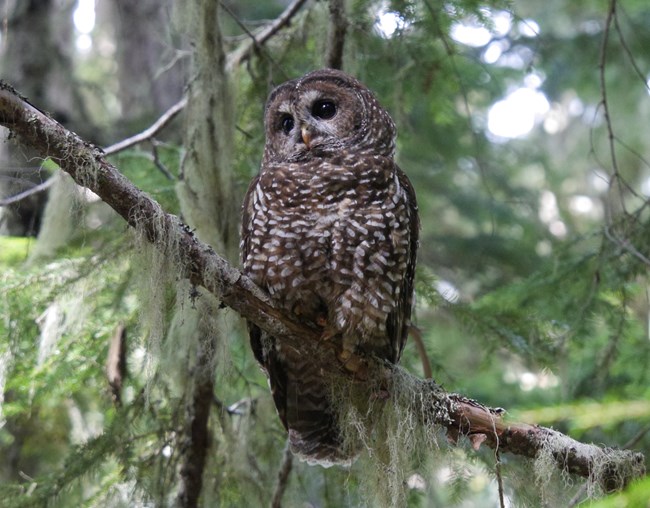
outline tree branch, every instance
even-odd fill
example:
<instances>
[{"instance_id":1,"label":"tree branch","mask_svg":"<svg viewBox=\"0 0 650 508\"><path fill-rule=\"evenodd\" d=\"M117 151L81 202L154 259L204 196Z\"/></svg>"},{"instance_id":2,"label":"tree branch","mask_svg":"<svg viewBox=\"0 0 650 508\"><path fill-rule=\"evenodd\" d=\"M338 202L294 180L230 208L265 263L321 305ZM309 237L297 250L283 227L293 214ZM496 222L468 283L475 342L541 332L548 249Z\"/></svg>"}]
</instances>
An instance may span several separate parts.
<instances>
[{"instance_id":1,"label":"tree branch","mask_svg":"<svg viewBox=\"0 0 650 508\"><path fill-rule=\"evenodd\" d=\"M256 34L250 34L250 38L240 46L228 55L226 68L231 69L237 66L249 58L252 52L260 47L284 26L288 25L293 17L306 2L306 0L294 0L276 19Z\"/></svg>"},{"instance_id":2,"label":"tree branch","mask_svg":"<svg viewBox=\"0 0 650 508\"><path fill-rule=\"evenodd\" d=\"M200 242L178 218L163 211L160 205L134 186L113 166L107 162L101 150L87 143L26 101L9 86L0 81L0 124L10 129L23 143L32 147L43 157L49 157L80 184L96 193L132 226L165 253L169 252L168 246L174 245L181 276L188 278L192 284L203 286L228 306L272 335L284 337L287 344L305 354L324 358L320 366L326 374L351 376L336 357L332 341L320 342L318 331L295 321L293 317L271 305L267 296L238 270L230 265L207 245ZM417 398L425 407L419 409L426 418L426 423L445 427L450 441L455 442L462 436L468 437L475 450L483 443L498 450L528 457L551 459L559 469L587 477L607 491L621 488L634 478L644 473L644 456L639 453L600 447L579 442L554 430L534 425L506 422L503 417L503 410L493 410L459 395L447 393L433 381L420 379L395 366L374 363L369 359L369 367L381 372L385 379L405 379L421 395Z\"/></svg>"},{"instance_id":3,"label":"tree branch","mask_svg":"<svg viewBox=\"0 0 650 508\"><path fill-rule=\"evenodd\" d=\"M330 15L326 63L327 68L342 69L343 59L343 53L347 28L347 20L345 16L345 4L344 0L329 0L329 11Z\"/></svg>"},{"instance_id":4,"label":"tree branch","mask_svg":"<svg viewBox=\"0 0 650 508\"><path fill-rule=\"evenodd\" d=\"M17 194L8 197L0 200L0 207L6 206L20 201L40 192L44 191L51 187L54 183L54 179L50 177L45 181Z\"/></svg>"},{"instance_id":5,"label":"tree branch","mask_svg":"<svg viewBox=\"0 0 650 508\"><path fill-rule=\"evenodd\" d=\"M173 105L164 113L149 127L143 131L137 134L116 143L104 149L105 155L112 155L138 144L151 139L182 111L187 104L187 97L183 97L178 102Z\"/></svg>"},{"instance_id":6,"label":"tree branch","mask_svg":"<svg viewBox=\"0 0 650 508\"><path fill-rule=\"evenodd\" d=\"M270 504L271 508L281 508L282 504L282 498L287 486L292 467L293 459L293 455L290 449L289 440L287 439L281 464L279 470L273 496Z\"/></svg>"}]
</instances>

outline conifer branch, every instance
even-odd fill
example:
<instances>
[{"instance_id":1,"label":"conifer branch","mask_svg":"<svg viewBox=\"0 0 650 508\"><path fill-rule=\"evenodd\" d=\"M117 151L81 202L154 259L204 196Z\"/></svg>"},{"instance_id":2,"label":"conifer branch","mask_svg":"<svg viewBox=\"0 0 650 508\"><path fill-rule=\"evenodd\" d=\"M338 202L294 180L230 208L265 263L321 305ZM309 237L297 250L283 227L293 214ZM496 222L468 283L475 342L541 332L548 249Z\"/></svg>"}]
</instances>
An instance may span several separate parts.
<instances>
[{"instance_id":1,"label":"conifer branch","mask_svg":"<svg viewBox=\"0 0 650 508\"><path fill-rule=\"evenodd\" d=\"M289 315L273 306L266 295L249 279L195 237L189 228L176 217L163 211L159 204L137 188L106 160L102 151L86 142L32 105L8 85L0 81L0 124L8 128L23 143L32 147L43 157L50 157L79 184L93 191L147 239L164 252L169 252L169 246L174 246L181 276L188 278L192 284L203 286L228 306L272 335L283 336L287 343L307 355L317 355L323 359L321 366L325 374L352 376L337 359L333 341L320 342L318 330L297 322ZM387 379L407 378L419 395L416 399L426 406L422 412L426 424L444 426L450 442L466 436L475 450L484 444L500 451L550 461L558 468L588 478L606 491L620 489L633 479L644 474L644 456L640 453L601 447L580 442L549 428L521 423L509 423L503 417L504 410L495 410L457 394L449 394L433 381L416 378L399 367L374 362L368 358L368 367Z\"/></svg>"}]
</instances>

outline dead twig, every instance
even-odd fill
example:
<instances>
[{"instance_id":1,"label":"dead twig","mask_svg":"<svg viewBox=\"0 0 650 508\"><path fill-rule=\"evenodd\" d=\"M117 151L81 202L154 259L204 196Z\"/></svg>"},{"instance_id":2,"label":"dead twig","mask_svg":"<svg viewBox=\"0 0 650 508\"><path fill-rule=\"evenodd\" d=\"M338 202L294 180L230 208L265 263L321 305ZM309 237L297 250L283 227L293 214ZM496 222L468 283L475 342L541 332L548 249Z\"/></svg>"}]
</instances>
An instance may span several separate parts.
<instances>
[{"instance_id":1,"label":"dead twig","mask_svg":"<svg viewBox=\"0 0 650 508\"><path fill-rule=\"evenodd\" d=\"M253 51L260 48L263 44L285 26L289 25L292 19L295 15L306 2L306 0L294 0L278 17L261 30L253 34L245 28L245 32L250 36L246 41L228 55L226 69L231 69L236 67L249 58Z\"/></svg>"},{"instance_id":2,"label":"dead twig","mask_svg":"<svg viewBox=\"0 0 650 508\"><path fill-rule=\"evenodd\" d=\"M409 326L409 334L414 342L420 358L422 364L423 372L423 376L428 379L432 378L432 369L430 361L428 357L420 329L414 325Z\"/></svg>"},{"instance_id":3,"label":"dead twig","mask_svg":"<svg viewBox=\"0 0 650 508\"><path fill-rule=\"evenodd\" d=\"M271 503L271 508L281 508L282 502L282 498L286 489L292 468L293 460L293 455L290 449L289 440L287 440L283 454L282 462L278 471L278 475L273 497Z\"/></svg>"},{"instance_id":4,"label":"dead twig","mask_svg":"<svg viewBox=\"0 0 650 508\"><path fill-rule=\"evenodd\" d=\"M0 200L0 207L9 205L20 201L40 192L44 191L51 187L54 183L55 179L51 177L45 181L15 195Z\"/></svg>"},{"instance_id":5,"label":"dead twig","mask_svg":"<svg viewBox=\"0 0 650 508\"><path fill-rule=\"evenodd\" d=\"M170 122L184 109L187 104L187 97L184 97L173 105L164 113L149 127L143 131L135 135L125 139L107 147L103 150L106 155L112 155L125 150L137 144L150 140Z\"/></svg>"}]
</instances>

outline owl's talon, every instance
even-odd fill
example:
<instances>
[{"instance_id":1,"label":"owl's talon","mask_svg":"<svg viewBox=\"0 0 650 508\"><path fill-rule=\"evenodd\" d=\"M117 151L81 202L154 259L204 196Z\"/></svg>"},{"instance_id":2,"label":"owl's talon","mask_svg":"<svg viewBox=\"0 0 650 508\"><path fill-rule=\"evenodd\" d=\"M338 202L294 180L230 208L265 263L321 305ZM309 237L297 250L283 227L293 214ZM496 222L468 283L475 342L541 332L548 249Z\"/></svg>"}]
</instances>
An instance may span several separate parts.
<instances>
[{"instance_id":1,"label":"owl's talon","mask_svg":"<svg viewBox=\"0 0 650 508\"><path fill-rule=\"evenodd\" d=\"M325 342L330 341L336 334L333 330L325 328L321 335L320 339Z\"/></svg>"},{"instance_id":2,"label":"owl's talon","mask_svg":"<svg viewBox=\"0 0 650 508\"><path fill-rule=\"evenodd\" d=\"M345 369L353 373L357 373L365 363L361 357L357 355L346 349L343 349L338 356L339 360L342 362Z\"/></svg>"}]
</instances>

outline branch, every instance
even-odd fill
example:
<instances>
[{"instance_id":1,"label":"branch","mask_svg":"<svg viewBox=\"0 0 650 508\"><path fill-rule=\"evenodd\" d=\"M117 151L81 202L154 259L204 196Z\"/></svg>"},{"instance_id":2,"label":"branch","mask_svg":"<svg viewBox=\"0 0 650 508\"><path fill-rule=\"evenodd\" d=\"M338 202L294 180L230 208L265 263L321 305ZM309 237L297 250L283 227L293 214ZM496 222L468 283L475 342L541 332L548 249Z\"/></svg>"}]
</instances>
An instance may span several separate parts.
<instances>
[{"instance_id":1,"label":"branch","mask_svg":"<svg viewBox=\"0 0 650 508\"><path fill-rule=\"evenodd\" d=\"M128 181L116 168L107 162L101 150L87 143L26 101L9 86L0 81L0 124L6 126L24 143L32 147L43 157L50 157L79 184L87 187L99 196L149 241L166 254L171 245L175 246L181 276L188 278L192 284L203 286L228 306L272 335L283 336L287 344L304 354L323 357L321 367L325 374L352 376L336 357L332 341L320 342L318 331L295 321L293 317L271 305L267 296L238 270L230 265L207 245L200 242L176 216L164 212L158 204ZM426 416L426 423L445 427L450 441L455 442L462 436L468 437L475 450L483 443L497 450L527 457L551 459L559 469L587 477L607 491L621 488L634 478L644 474L644 458L641 453L600 447L579 442L552 429L521 423L508 423L503 418L503 410L494 410L456 394L449 394L433 381L420 379L395 366L375 363L369 358L370 368L376 369L388 380L405 379L420 395L417 399L425 403L421 413Z\"/></svg>"},{"instance_id":2,"label":"branch","mask_svg":"<svg viewBox=\"0 0 650 508\"><path fill-rule=\"evenodd\" d=\"M307 0L294 0L276 19L256 34L252 34L246 30L250 37L248 40L228 55L226 68L231 69L237 66L249 58L253 50L259 49L263 44L285 26L288 25L293 17Z\"/></svg>"},{"instance_id":3,"label":"branch","mask_svg":"<svg viewBox=\"0 0 650 508\"><path fill-rule=\"evenodd\" d=\"M14 203L18 202L29 197L30 196L46 190L53 185L55 180L51 177L45 181L17 194L8 197L0 200L0 207L7 206Z\"/></svg>"},{"instance_id":4,"label":"branch","mask_svg":"<svg viewBox=\"0 0 650 508\"><path fill-rule=\"evenodd\" d=\"M187 104L187 97L184 97L173 105L164 113L149 127L140 133L118 142L108 147L103 150L105 155L112 155L138 144L151 139L182 111Z\"/></svg>"},{"instance_id":5,"label":"branch","mask_svg":"<svg viewBox=\"0 0 650 508\"><path fill-rule=\"evenodd\" d=\"M127 374L127 361L126 357L127 343L127 330L124 324L120 323L116 328L110 341L105 370L111 393L114 404L119 408L122 404L121 398L123 382Z\"/></svg>"},{"instance_id":6,"label":"branch","mask_svg":"<svg viewBox=\"0 0 650 508\"><path fill-rule=\"evenodd\" d=\"M282 504L282 498L286 489L292 468L293 459L293 455L290 449L289 440L287 439L286 445L284 450L281 464L278 473L276 484L270 506L273 508L281 508Z\"/></svg>"}]
</instances>

